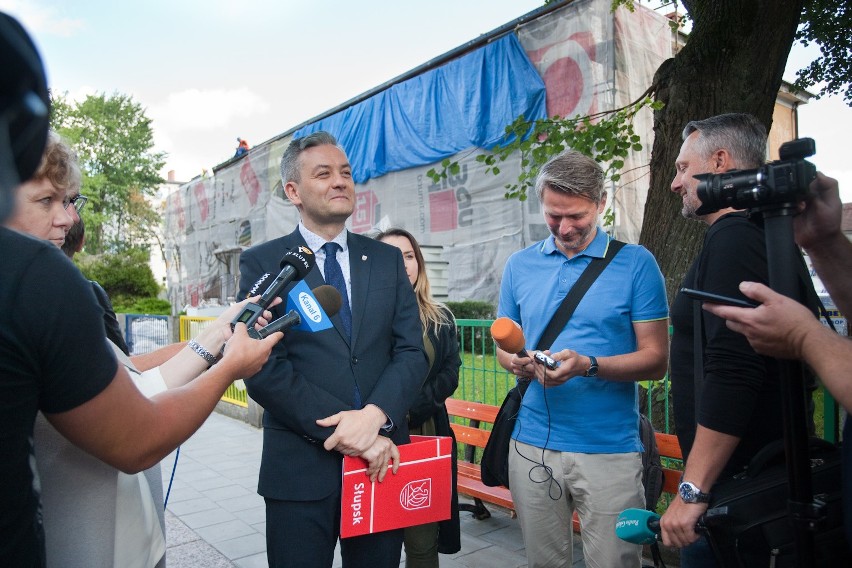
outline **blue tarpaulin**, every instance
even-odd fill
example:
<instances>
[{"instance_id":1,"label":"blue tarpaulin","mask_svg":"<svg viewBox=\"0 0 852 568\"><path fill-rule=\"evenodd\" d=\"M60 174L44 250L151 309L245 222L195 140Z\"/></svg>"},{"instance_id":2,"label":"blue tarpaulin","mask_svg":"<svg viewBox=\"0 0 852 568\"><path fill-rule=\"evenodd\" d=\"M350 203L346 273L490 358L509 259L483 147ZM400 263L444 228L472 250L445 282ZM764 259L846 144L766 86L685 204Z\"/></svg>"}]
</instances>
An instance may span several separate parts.
<instances>
[{"instance_id":1,"label":"blue tarpaulin","mask_svg":"<svg viewBox=\"0 0 852 568\"><path fill-rule=\"evenodd\" d=\"M295 139L320 130L331 132L346 151L353 170L353 179L360 183L387 173L436 162L471 147L491 148L505 140L505 127L520 115L532 120L546 117L545 85L513 33L442 66L397 84L366 100L333 115L303 127L294 133Z\"/></svg>"}]
</instances>

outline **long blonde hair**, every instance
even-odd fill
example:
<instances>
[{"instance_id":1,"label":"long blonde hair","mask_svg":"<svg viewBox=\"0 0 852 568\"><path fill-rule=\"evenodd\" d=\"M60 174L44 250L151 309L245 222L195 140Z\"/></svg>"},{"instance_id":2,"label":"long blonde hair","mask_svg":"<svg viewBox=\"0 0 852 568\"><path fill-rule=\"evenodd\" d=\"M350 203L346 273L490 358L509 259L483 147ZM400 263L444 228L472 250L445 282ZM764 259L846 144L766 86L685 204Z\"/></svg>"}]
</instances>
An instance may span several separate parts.
<instances>
[{"instance_id":1,"label":"long blonde hair","mask_svg":"<svg viewBox=\"0 0 852 568\"><path fill-rule=\"evenodd\" d=\"M375 238L380 241L388 237L395 236L406 238L412 246L418 266L418 275L413 286L419 309L421 324L424 330L432 329L436 335L442 325L455 325L453 314L445 304L435 300L432 296L424 259L419 244L412 234L402 228L391 228L379 233Z\"/></svg>"}]
</instances>

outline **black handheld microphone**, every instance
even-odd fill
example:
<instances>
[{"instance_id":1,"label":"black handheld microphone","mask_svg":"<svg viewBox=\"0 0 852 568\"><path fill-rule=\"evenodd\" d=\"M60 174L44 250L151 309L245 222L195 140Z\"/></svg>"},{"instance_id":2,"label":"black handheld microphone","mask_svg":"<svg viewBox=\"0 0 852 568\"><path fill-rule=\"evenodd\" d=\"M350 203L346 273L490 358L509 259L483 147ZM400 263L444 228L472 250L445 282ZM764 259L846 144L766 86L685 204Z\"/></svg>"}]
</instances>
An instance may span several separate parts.
<instances>
[{"instance_id":1,"label":"black handheld microphone","mask_svg":"<svg viewBox=\"0 0 852 568\"><path fill-rule=\"evenodd\" d=\"M262 339L278 331L285 331L290 328L299 325L302 320L302 315L298 309L292 309L288 313L272 322L259 330L250 327L247 334L254 339ZM321 285L311 291L322 309L328 317L334 316L340 309L342 305L342 297L335 287L328 285ZM304 307L300 304L296 304L301 308Z\"/></svg>"},{"instance_id":2,"label":"black handheld microphone","mask_svg":"<svg viewBox=\"0 0 852 568\"><path fill-rule=\"evenodd\" d=\"M252 328L248 329L248 335L255 339L263 339L278 331L285 331L291 327L301 324L301 317L298 311L293 309L283 316L275 320L259 330Z\"/></svg>"},{"instance_id":3,"label":"black handheld microphone","mask_svg":"<svg viewBox=\"0 0 852 568\"><path fill-rule=\"evenodd\" d=\"M275 279L263 293L257 303L248 303L244 309L232 322L232 326L240 322L245 323L248 328L252 329L260 316L287 285L295 281L301 280L311 271L315 264L315 257L313 251L305 246L300 246L295 250L289 250L283 257L280 263L281 271Z\"/></svg>"}]
</instances>

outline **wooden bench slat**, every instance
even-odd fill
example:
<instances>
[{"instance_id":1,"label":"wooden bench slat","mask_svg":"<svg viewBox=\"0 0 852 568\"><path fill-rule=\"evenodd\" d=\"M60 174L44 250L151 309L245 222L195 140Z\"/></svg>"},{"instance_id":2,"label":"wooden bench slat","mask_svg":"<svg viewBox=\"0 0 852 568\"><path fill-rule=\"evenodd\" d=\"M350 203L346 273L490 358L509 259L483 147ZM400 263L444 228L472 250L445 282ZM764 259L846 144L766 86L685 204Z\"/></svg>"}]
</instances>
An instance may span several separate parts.
<instances>
[{"instance_id":1,"label":"wooden bench slat","mask_svg":"<svg viewBox=\"0 0 852 568\"><path fill-rule=\"evenodd\" d=\"M463 443L475 446L480 448L484 448L490 435L490 432L482 429L453 423L451 426L455 434L458 443Z\"/></svg>"},{"instance_id":2,"label":"wooden bench slat","mask_svg":"<svg viewBox=\"0 0 852 568\"><path fill-rule=\"evenodd\" d=\"M682 453L676 435L657 432L655 432L655 436L660 456L665 457L678 459L682 459Z\"/></svg>"},{"instance_id":3,"label":"wooden bench slat","mask_svg":"<svg viewBox=\"0 0 852 568\"><path fill-rule=\"evenodd\" d=\"M450 398L445 401L449 415L476 420L493 424L499 411L499 407L481 403L471 402Z\"/></svg>"},{"instance_id":4,"label":"wooden bench slat","mask_svg":"<svg viewBox=\"0 0 852 568\"><path fill-rule=\"evenodd\" d=\"M458 479L458 493L481 499L488 502L493 503L511 510L514 508L510 491L504 487L488 487L478 480L460 476Z\"/></svg>"},{"instance_id":5,"label":"wooden bench slat","mask_svg":"<svg viewBox=\"0 0 852 568\"><path fill-rule=\"evenodd\" d=\"M678 492L678 487L681 478L682 472L673 469L663 468L663 492L676 495Z\"/></svg>"}]
</instances>

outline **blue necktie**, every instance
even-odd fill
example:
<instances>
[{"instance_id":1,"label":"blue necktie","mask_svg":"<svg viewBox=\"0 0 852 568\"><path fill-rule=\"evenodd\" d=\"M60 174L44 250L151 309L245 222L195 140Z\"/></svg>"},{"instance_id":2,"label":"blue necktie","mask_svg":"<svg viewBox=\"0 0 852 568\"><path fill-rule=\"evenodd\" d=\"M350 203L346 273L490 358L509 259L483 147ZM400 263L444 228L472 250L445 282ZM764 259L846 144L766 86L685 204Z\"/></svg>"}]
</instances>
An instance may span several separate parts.
<instances>
[{"instance_id":1,"label":"blue necktie","mask_svg":"<svg viewBox=\"0 0 852 568\"><path fill-rule=\"evenodd\" d=\"M325 277L326 283L332 286L338 290L342 299L342 304L338 314L340 318L348 339L351 339L351 310L344 278L342 270L340 265L336 258L337 251L342 248L339 244L332 242L327 242L322 247L326 256L324 265ZM360 391L356 383L354 393L354 404L355 408L361 408L361 400Z\"/></svg>"},{"instance_id":2,"label":"blue necktie","mask_svg":"<svg viewBox=\"0 0 852 568\"><path fill-rule=\"evenodd\" d=\"M342 300L341 308L338 313L347 336L347 338L351 338L351 310L346 286L343 273L340 265L336 258L337 251L341 249L339 244L332 242L328 242L322 247L326 255L324 267L326 283L336 288L340 293Z\"/></svg>"}]
</instances>

